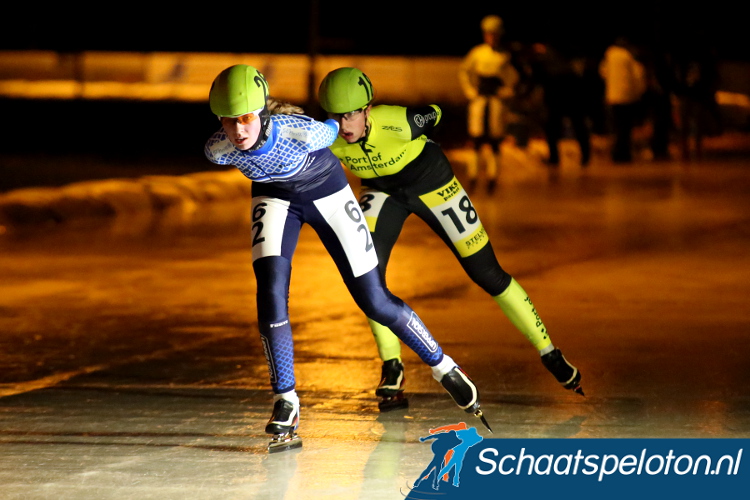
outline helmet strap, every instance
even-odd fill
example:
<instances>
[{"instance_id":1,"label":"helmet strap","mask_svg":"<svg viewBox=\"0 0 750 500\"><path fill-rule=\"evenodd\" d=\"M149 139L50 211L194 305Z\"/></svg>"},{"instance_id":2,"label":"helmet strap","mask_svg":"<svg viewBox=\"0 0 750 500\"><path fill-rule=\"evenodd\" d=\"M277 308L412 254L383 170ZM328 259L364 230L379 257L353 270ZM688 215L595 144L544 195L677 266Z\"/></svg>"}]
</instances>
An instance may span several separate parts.
<instances>
[{"instance_id":1,"label":"helmet strap","mask_svg":"<svg viewBox=\"0 0 750 500\"><path fill-rule=\"evenodd\" d=\"M259 149L265 144L269 137L271 128L270 125L270 115L267 104L262 110L260 114L261 124L261 129L255 144L248 149L250 151L254 151Z\"/></svg>"},{"instance_id":2,"label":"helmet strap","mask_svg":"<svg viewBox=\"0 0 750 500\"><path fill-rule=\"evenodd\" d=\"M365 128L363 136L360 140L360 141L365 142L369 136L370 130L371 130L370 123L368 118L370 117L366 116L365 119Z\"/></svg>"}]
</instances>

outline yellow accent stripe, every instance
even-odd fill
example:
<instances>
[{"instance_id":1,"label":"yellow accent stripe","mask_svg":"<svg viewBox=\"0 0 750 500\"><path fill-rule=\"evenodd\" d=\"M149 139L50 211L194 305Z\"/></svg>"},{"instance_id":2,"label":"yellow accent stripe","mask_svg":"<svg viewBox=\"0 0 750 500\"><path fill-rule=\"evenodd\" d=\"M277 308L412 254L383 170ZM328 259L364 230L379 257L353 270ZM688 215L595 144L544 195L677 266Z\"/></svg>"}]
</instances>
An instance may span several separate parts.
<instances>
[{"instance_id":1,"label":"yellow accent stripe","mask_svg":"<svg viewBox=\"0 0 750 500\"><path fill-rule=\"evenodd\" d=\"M375 230L376 225L378 218L377 216L367 217L366 215L365 219L368 226L369 232L373 233Z\"/></svg>"},{"instance_id":2,"label":"yellow accent stripe","mask_svg":"<svg viewBox=\"0 0 750 500\"><path fill-rule=\"evenodd\" d=\"M433 208L446 202L459 193L462 192L462 188L455 176L452 181L444 186L432 192L421 195L419 197L429 208Z\"/></svg>"},{"instance_id":3,"label":"yellow accent stripe","mask_svg":"<svg viewBox=\"0 0 750 500\"><path fill-rule=\"evenodd\" d=\"M369 323L376 342L379 355L382 360L385 361L395 358L400 360L401 354L401 343L399 338L388 328L368 318Z\"/></svg>"},{"instance_id":4,"label":"yellow accent stripe","mask_svg":"<svg viewBox=\"0 0 750 500\"><path fill-rule=\"evenodd\" d=\"M489 242L489 238L483 226L481 226L467 237L455 243L455 245L459 253L463 257L467 257L479 251Z\"/></svg>"}]
</instances>

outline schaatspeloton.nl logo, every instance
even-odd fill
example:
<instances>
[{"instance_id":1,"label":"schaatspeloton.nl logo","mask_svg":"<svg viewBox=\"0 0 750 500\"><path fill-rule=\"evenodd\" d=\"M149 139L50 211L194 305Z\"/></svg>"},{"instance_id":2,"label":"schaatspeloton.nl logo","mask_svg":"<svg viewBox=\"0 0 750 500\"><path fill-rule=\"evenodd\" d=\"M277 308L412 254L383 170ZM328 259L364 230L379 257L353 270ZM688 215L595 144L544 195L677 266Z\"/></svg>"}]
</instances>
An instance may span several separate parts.
<instances>
[{"instance_id":1,"label":"schaatspeloton.nl logo","mask_svg":"<svg viewBox=\"0 0 750 500\"><path fill-rule=\"evenodd\" d=\"M749 439L547 439L483 438L476 429L461 422L432 429L418 440L431 446L432 458L414 482L406 498L411 500L469 498L473 495L497 495L500 490L506 498L537 498L549 498L542 493L550 488L575 488L578 498L630 498L637 493L639 500L650 497L648 492L665 489L684 498L712 497L718 489L740 487L750 479L750 474L742 464L744 448L750 444Z\"/></svg>"}]
</instances>

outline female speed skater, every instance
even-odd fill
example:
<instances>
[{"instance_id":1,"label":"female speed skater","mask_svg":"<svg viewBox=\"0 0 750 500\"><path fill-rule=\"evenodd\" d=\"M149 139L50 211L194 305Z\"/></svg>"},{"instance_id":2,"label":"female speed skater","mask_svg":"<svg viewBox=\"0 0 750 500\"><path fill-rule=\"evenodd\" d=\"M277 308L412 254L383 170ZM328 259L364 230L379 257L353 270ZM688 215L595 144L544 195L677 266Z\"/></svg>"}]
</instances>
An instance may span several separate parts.
<instances>
[{"instance_id":1,"label":"female speed skater","mask_svg":"<svg viewBox=\"0 0 750 500\"><path fill-rule=\"evenodd\" d=\"M354 68L339 68L327 74L319 87L318 95L321 106L340 126L339 136L331 147L332 151L353 174L362 179L360 205L367 221L377 253L380 272L384 279L391 252L408 216L413 213L426 222L451 250L469 277L491 296L511 322L539 352L543 364L565 388L583 394L580 384L581 374L552 343L545 326L526 292L498 263L488 236L467 193L458 181L447 158L440 147L426 136L441 120L441 109L436 105L413 107L382 105L373 106L373 87L370 80L361 70ZM383 362L381 382L375 394L383 398L381 412L402 406L404 381L399 340L387 327L373 318L368 318Z\"/></svg>"},{"instance_id":2,"label":"female speed skater","mask_svg":"<svg viewBox=\"0 0 750 500\"><path fill-rule=\"evenodd\" d=\"M256 298L260 335L269 367L270 381L274 396L274 407L265 432L274 435L268 451L278 451L302 445L296 431L299 423L300 403L295 387L293 340L288 308L291 262L302 226L305 222L314 229L334 261L356 304L369 317L388 327L432 369L433 377L438 380L462 409L483 419L478 391L472 381L443 350L413 310L387 290L378 267L377 257L360 208L338 160L327 147L335 140L339 127L333 119L323 123L301 114L301 109L269 99L268 82L256 68L246 65L234 65L221 72L213 81L209 95L210 108L221 122L221 127L205 144L205 156L215 164L235 166L252 181L252 255L257 287Z\"/></svg>"}]
</instances>

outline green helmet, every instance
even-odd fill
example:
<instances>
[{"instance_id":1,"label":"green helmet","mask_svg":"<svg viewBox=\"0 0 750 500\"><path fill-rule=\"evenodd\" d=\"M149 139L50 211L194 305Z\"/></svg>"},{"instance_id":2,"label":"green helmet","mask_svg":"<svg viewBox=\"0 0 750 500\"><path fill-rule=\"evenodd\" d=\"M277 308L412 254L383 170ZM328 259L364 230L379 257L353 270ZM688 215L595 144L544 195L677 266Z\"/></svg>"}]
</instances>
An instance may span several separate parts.
<instances>
[{"instance_id":1,"label":"green helmet","mask_svg":"<svg viewBox=\"0 0 750 500\"><path fill-rule=\"evenodd\" d=\"M268 83L262 74L255 67L239 64L225 69L213 81L209 95L209 102L212 113L220 117L237 117L265 107L268 96Z\"/></svg>"},{"instance_id":2,"label":"green helmet","mask_svg":"<svg viewBox=\"0 0 750 500\"><path fill-rule=\"evenodd\" d=\"M354 68L346 67L337 69L328 73L320 85L318 91L318 97L322 108L329 113L347 113L365 107L373 100L373 88L369 78L361 70Z\"/></svg>"}]
</instances>

